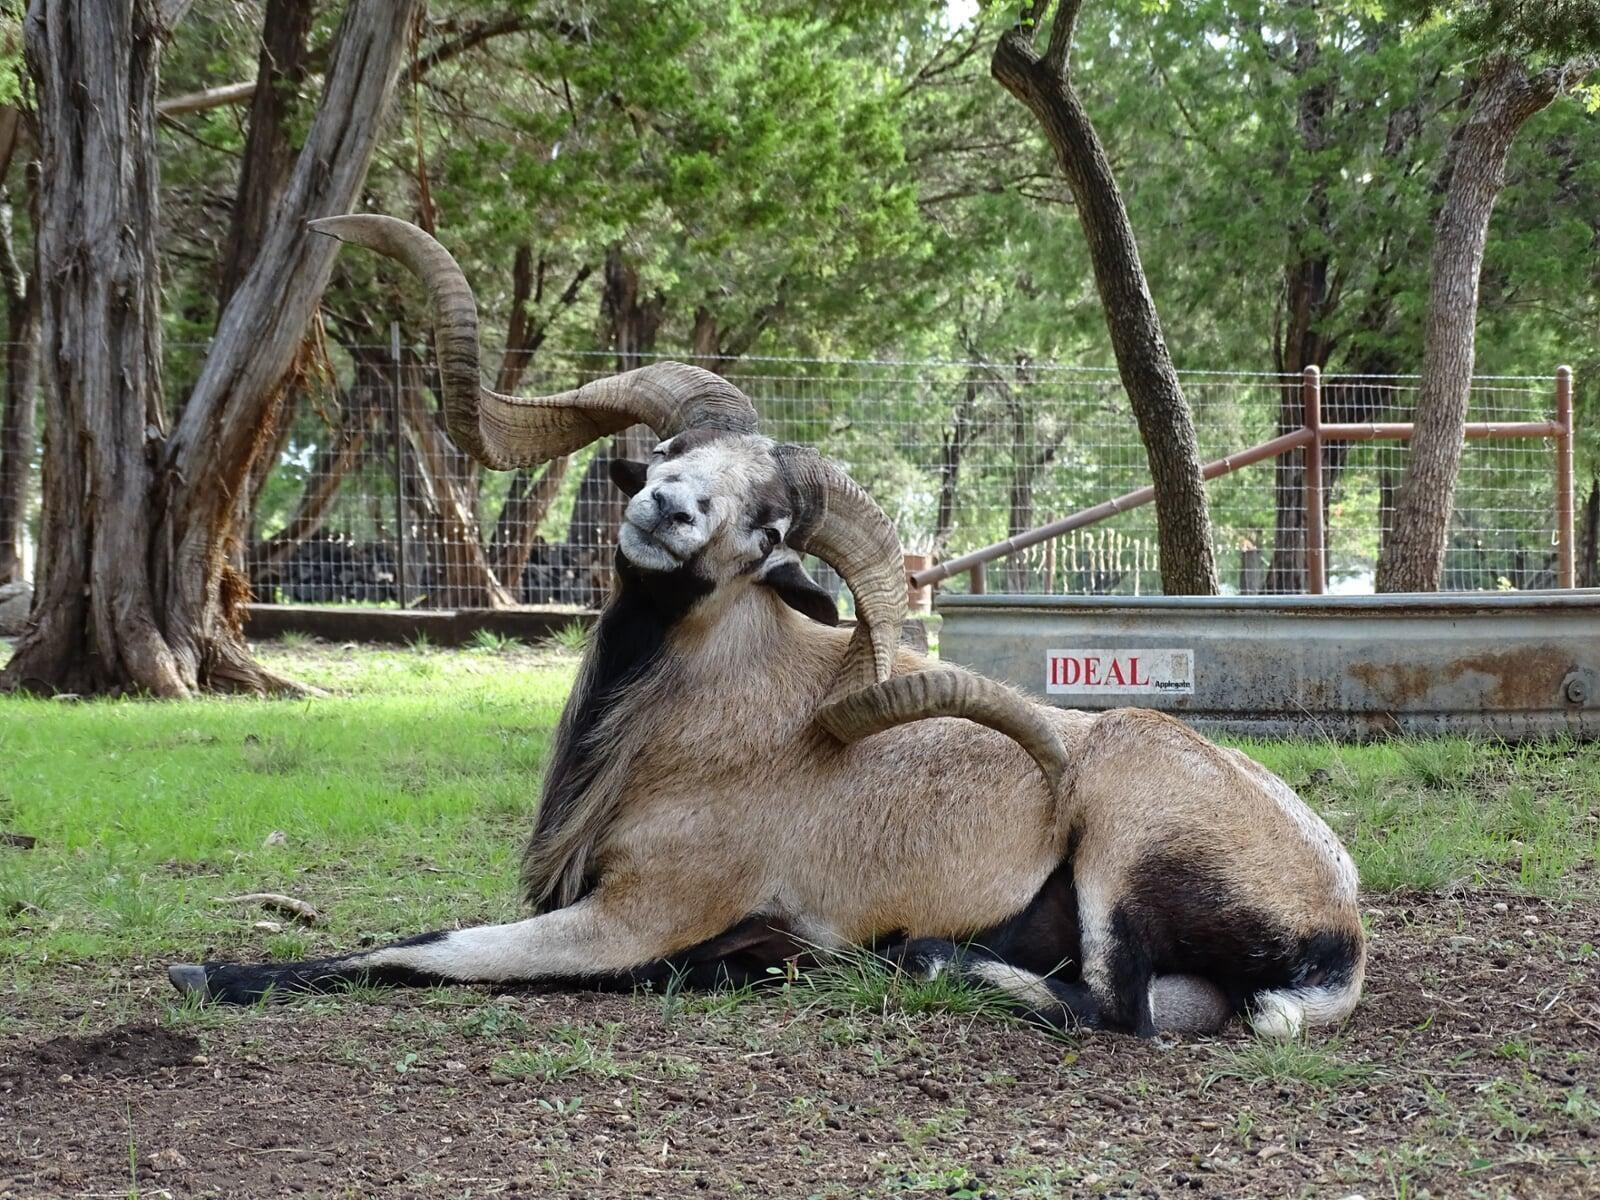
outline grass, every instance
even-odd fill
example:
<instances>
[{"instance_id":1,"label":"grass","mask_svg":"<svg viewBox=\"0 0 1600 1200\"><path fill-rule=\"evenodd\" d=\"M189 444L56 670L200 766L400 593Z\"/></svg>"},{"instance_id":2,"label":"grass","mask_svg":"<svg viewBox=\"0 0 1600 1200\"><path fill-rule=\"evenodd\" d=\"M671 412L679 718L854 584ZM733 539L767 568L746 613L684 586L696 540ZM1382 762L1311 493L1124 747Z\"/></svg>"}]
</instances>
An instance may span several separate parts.
<instances>
[{"instance_id":1,"label":"grass","mask_svg":"<svg viewBox=\"0 0 1600 1200\"><path fill-rule=\"evenodd\" d=\"M1600 746L1561 741L1510 746L1490 741L1449 738L1398 740L1361 747L1314 742L1234 742L1286 779L1339 833L1358 864L1364 889L1380 893L1408 889L1427 891L1490 884L1556 899L1593 884L1582 877L1600 858Z\"/></svg>"},{"instance_id":2,"label":"grass","mask_svg":"<svg viewBox=\"0 0 1600 1200\"><path fill-rule=\"evenodd\" d=\"M147 960L226 947L296 955L465 920L502 919L516 913L514 856L533 809L549 739L577 659L547 651L425 652L324 647L262 650L271 666L335 693L309 702L221 699L179 704L137 702L69 703L18 697L0 698L0 829L36 836L34 850L0 849L0 954L10 965L0 996L54 970L56 964ZM252 928L260 913L212 904L217 897L260 889L308 898L330 919L326 928L267 934Z\"/></svg>"},{"instance_id":3,"label":"grass","mask_svg":"<svg viewBox=\"0 0 1600 1200\"><path fill-rule=\"evenodd\" d=\"M592 1040L589 1032L575 1026L565 1024L554 1027L546 1035L549 1044L507 1052L496 1059L493 1068L495 1075L513 1079L527 1078L547 1083L559 1081L575 1075L586 1075L607 1079L623 1076L625 1070L609 1050L620 1028L614 1027L604 1030Z\"/></svg>"},{"instance_id":4,"label":"grass","mask_svg":"<svg viewBox=\"0 0 1600 1200\"><path fill-rule=\"evenodd\" d=\"M1372 1063L1344 1058L1339 1038L1335 1037L1314 1040L1290 1039L1261 1039L1236 1047L1223 1047L1215 1051L1216 1065L1206 1078L1207 1088L1221 1080L1232 1079L1251 1085L1270 1084L1300 1084L1321 1090L1334 1090L1361 1082L1373 1075L1376 1069Z\"/></svg>"},{"instance_id":5,"label":"grass","mask_svg":"<svg viewBox=\"0 0 1600 1200\"><path fill-rule=\"evenodd\" d=\"M531 817L549 739L578 661L565 645L582 642L576 625L539 648L491 637L466 650L352 648L310 643L261 647L269 666L327 690L329 698L298 702L219 699L176 704L126 701L70 703L19 697L0 698L0 829L36 836L34 850L0 849L0 953L10 968L0 988L20 996L67 964L128 966L214 951L302 956L442 925L509 918L517 914L514 855ZM1519 747L1446 739L1354 747L1312 742L1240 742L1323 812L1352 849L1369 892L1487 885L1557 898L1592 894L1600 841L1600 748L1557 744ZM796 1001L834 1012L985 1014L994 1009L994 996L956 980L920 981L885 970L865 958L846 957L794 985ZM249 891L281 891L312 901L330 920L314 930L257 931L255 912L214 905L214 898ZM732 1011L744 995L691 1000L667 992L663 1012Z\"/></svg>"}]
</instances>

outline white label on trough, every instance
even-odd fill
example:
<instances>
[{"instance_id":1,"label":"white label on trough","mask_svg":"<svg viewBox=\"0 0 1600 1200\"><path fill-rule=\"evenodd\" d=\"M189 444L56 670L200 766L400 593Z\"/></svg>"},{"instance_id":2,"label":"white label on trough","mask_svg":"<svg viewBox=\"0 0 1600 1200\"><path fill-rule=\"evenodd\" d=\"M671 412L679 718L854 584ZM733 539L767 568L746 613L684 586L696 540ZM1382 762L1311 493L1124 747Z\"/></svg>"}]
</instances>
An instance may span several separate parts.
<instances>
[{"instance_id":1,"label":"white label on trough","mask_svg":"<svg viewBox=\"0 0 1600 1200\"><path fill-rule=\"evenodd\" d=\"M1193 651L1189 649L1120 650L1106 649L1052 649L1047 651L1046 672L1046 691L1050 694L1193 694Z\"/></svg>"}]
</instances>

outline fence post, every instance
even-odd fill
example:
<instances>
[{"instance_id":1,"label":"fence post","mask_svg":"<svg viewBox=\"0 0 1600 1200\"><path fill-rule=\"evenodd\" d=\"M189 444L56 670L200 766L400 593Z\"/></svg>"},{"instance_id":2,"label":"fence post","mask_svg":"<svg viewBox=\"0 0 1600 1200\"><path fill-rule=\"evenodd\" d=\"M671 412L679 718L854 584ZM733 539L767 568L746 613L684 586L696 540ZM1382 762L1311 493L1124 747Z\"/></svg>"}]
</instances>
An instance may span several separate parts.
<instances>
[{"instance_id":1,"label":"fence post","mask_svg":"<svg viewBox=\"0 0 1600 1200\"><path fill-rule=\"evenodd\" d=\"M1303 426L1312 434L1304 449L1304 484L1303 488L1306 578L1308 594L1319 595L1325 592L1325 543L1323 509L1320 370L1311 364L1304 369L1302 392L1303 406Z\"/></svg>"},{"instance_id":2,"label":"fence post","mask_svg":"<svg viewBox=\"0 0 1600 1200\"><path fill-rule=\"evenodd\" d=\"M400 608L409 607L406 562L405 507L403 489L403 461L401 407L402 367L399 326L397 321L390 321L390 343L392 370L391 434L393 449L393 477L395 497L396 559L396 595Z\"/></svg>"},{"instance_id":3,"label":"fence post","mask_svg":"<svg viewBox=\"0 0 1600 1200\"><path fill-rule=\"evenodd\" d=\"M1561 429L1556 438L1556 529L1558 586L1565 589L1575 588L1575 539L1574 535L1572 369L1568 366L1559 366L1556 375L1556 420Z\"/></svg>"},{"instance_id":4,"label":"fence post","mask_svg":"<svg viewBox=\"0 0 1600 1200\"><path fill-rule=\"evenodd\" d=\"M969 569L969 593L973 595L986 594L985 565L980 563Z\"/></svg>"}]
</instances>

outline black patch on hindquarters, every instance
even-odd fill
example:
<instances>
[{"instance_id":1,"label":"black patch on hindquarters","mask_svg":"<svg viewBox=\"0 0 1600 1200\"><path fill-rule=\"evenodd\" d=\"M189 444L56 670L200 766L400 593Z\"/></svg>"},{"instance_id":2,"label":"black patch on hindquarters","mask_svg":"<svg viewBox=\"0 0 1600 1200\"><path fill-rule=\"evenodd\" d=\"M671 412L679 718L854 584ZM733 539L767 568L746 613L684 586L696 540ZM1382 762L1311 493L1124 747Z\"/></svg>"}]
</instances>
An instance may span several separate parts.
<instances>
[{"instance_id":1,"label":"black patch on hindquarters","mask_svg":"<svg viewBox=\"0 0 1600 1200\"><path fill-rule=\"evenodd\" d=\"M543 786L536 825L529 849L547 839L569 816L602 765L593 745L594 731L628 688L639 681L660 661L668 634L696 602L712 592L713 584L696 576L689 565L664 573L642 571L617 551L615 592L599 617L592 642L575 687L563 711ZM554 896L536 895L526 879L527 898L538 914L561 906Z\"/></svg>"},{"instance_id":2,"label":"black patch on hindquarters","mask_svg":"<svg viewBox=\"0 0 1600 1200\"><path fill-rule=\"evenodd\" d=\"M1296 964L1291 976L1290 987L1327 987L1338 989L1349 985L1362 954L1362 942L1358 935L1342 930L1331 930L1298 939Z\"/></svg>"},{"instance_id":3,"label":"black patch on hindquarters","mask_svg":"<svg viewBox=\"0 0 1600 1200\"><path fill-rule=\"evenodd\" d=\"M1037 974L1068 981L1077 979L1081 969L1081 937L1078 902L1072 862L1076 847L1071 844L1061 863L1022 910L1006 920L973 936L970 944L988 950L1001 961Z\"/></svg>"},{"instance_id":4,"label":"black patch on hindquarters","mask_svg":"<svg viewBox=\"0 0 1600 1200\"><path fill-rule=\"evenodd\" d=\"M1323 969L1331 979L1342 968L1345 979L1354 962L1349 939L1332 933L1299 938L1274 916L1244 902L1214 868L1199 859L1177 855L1156 855L1144 860L1132 874L1128 892L1118 903L1112 919L1130 945L1140 948L1155 974L1183 973L1202 976L1220 988L1237 1014L1245 1011L1251 998L1260 991L1288 988L1307 981L1314 970Z\"/></svg>"}]
</instances>

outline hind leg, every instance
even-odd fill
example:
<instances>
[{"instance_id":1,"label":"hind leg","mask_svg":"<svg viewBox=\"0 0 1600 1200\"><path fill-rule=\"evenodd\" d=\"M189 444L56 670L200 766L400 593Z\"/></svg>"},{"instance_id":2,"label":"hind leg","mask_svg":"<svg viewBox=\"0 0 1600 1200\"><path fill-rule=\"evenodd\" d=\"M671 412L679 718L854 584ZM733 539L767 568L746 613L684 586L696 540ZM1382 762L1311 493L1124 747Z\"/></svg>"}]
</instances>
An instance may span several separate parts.
<instances>
[{"instance_id":1,"label":"hind leg","mask_svg":"<svg viewBox=\"0 0 1600 1200\"><path fill-rule=\"evenodd\" d=\"M1102 1027L1150 1038L1158 1031L1151 1008L1151 988L1155 973L1148 946L1122 908L1106 903L1096 888L1079 883L1079 901L1083 981L1099 1009Z\"/></svg>"},{"instance_id":2,"label":"hind leg","mask_svg":"<svg viewBox=\"0 0 1600 1200\"><path fill-rule=\"evenodd\" d=\"M1065 981L1016 967L978 945L960 945L945 939L919 938L908 941L892 955L893 960L908 971L930 979L950 970L985 984L1002 994L1016 1011L1026 1019L1058 1029L1104 1029L1103 1014L1090 989L1080 982Z\"/></svg>"}]
</instances>

